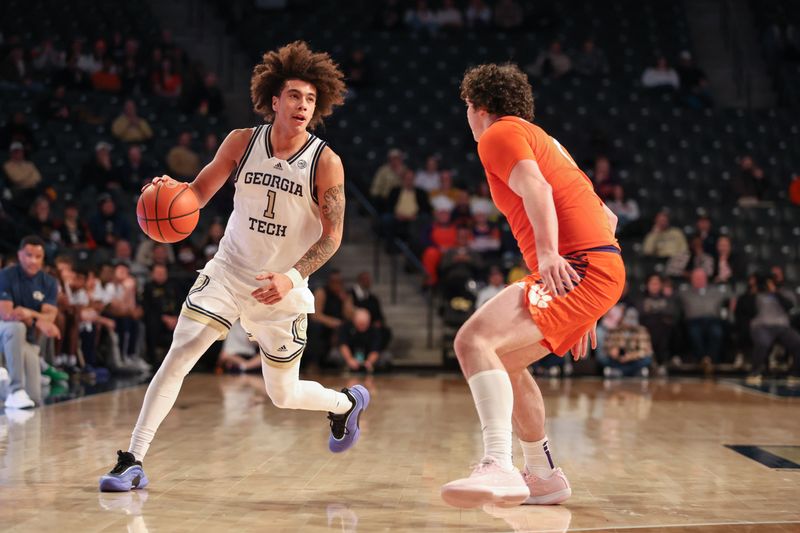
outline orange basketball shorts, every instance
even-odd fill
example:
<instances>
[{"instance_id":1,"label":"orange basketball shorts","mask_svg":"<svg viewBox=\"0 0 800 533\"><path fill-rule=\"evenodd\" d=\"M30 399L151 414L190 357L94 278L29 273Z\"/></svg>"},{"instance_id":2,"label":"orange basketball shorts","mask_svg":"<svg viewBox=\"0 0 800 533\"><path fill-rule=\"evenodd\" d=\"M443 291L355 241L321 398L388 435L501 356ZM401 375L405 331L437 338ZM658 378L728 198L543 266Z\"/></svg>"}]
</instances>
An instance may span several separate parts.
<instances>
[{"instance_id":1,"label":"orange basketball shorts","mask_svg":"<svg viewBox=\"0 0 800 533\"><path fill-rule=\"evenodd\" d=\"M560 297L552 294L544 286L537 272L533 272L518 283L524 290L524 304L528 309L532 318L544 337L542 345L557 355L563 356L581 337L598 320L613 306L617 303L622 294L625 282L625 272L623 260L618 252L601 250L616 250L612 247L604 247L585 251L572 253L564 256L581 278L576 287L565 295Z\"/></svg>"}]
</instances>

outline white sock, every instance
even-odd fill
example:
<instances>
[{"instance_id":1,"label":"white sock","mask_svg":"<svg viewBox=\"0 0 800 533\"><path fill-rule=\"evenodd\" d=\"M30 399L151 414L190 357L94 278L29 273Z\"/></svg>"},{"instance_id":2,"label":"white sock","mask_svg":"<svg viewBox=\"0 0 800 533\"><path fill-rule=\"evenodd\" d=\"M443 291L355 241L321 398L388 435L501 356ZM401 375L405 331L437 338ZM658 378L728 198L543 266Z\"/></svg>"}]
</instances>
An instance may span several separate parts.
<instances>
[{"instance_id":1,"label":"white sock","mask_svg":"<svg viewBox=\"0 0 800 533\"><path fill-rule=\"evenodd\" d=\"M547 436L538 441L532 442L519 441L523 451L526 467L529 472L543 479L549 478L555 470L555 466L549 448Z\"/></svg>"},{"instance_id":2,"label":"white sock","mask_svg":"<svg viewBox=\"0 0 800 533\"><path fill-rule=\"evenodd\" d=\"M348 396L341 392L326 388L314 381L299 380L299 362L289 368L279 368L268 365L262 356L262 373L264 377L267 392L274 405L280 408L326 411L336 414L345 414L353 405Z\"/></svg>"},{"instance_id":3,"label":"white sock","mask_svg":"<svg viewBox=\"0 0 800 533\"><path fill-rule=\"evenodd\" d=\"M512 459L512 426L513 394L512 387L508 374L505 370L495 369L474 374L468 381L481 423L485 451L485 455L495 458L502 467L508 469L513 468Z\"/></svg>"}]
</instances>

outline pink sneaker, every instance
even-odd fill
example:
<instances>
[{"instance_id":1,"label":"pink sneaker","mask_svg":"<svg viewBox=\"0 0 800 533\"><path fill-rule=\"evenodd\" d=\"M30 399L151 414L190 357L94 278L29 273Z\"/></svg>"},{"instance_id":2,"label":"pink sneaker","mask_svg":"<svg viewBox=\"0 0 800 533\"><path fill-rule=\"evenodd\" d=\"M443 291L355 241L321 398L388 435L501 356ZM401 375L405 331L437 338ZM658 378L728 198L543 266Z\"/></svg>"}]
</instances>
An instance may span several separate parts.
<instances>
[{"instance_id":1,"label":"pink sneaker","mask_svg":"<svg viewBox=\"0 0 800 533\"><path fill-rule=\"evenodd\" d=\"M526 468L522 474L530 493L523 505L552 505L559 504L567 500L571 495L571 488L569 483L561 468L556 468L552 475L548 478L544 479L528 472Z\"/></svg>"},{"instance_id":2,"label":"pink sneaker","mask_svg":"<svg viewBox=\"0 0 800 533\"><path fill-rule=\"evenodd\" d=\"M493 504L503 507L515 506L521 504L530 496L530 492L520 472L515 468L508 470L503 469L493 457L486 456L474 469L469 477L456 480L443 485L441 489L441 495L444 501L450 505L461 508L473 508L488 504Z\"/></svg>"}]
</instances>

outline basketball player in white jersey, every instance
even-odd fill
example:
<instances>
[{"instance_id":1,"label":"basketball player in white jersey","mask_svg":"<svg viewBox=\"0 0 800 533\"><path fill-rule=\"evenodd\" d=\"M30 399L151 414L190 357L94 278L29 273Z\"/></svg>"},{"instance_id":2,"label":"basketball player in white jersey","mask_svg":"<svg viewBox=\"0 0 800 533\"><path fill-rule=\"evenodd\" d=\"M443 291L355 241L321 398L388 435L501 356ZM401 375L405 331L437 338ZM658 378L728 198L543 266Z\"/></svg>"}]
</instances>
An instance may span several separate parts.
<instances>
[{"instance_id":1,"label":"basketball player in white jersey","mask_svg":"<svg viewBox=\"0 0 800 533\"><path fill-rule=\"evenodd\" d=\"M330 428L329 449L338 453L354 445L359 436L358 418L369 402L369 393L361 384L339 392L324 388L317 382L299 380L299 361L306 343L306 314L314 311L314 298L308 287L308 277L330 259L341 243L345 209L344 173L341 160L323 141L308 131L332 113L333 107L342 104L345 91L342 72L326 53L313 53L305 43L298 41L263 55L263 62L256 66L250 84L255 111L263 115L268 124L253 128L234 130L227 136L214 158L191 183L178 185L192 189L202 208L235 171L234 208L215 257L205 266L186 298L168 354L150 384L127 452L118 451L117 465L100 479L100 491L126 491L145 487L149 483L141 465L157 429L174 404L185 376L214 341L224 337L236 319L259 345L267 393L275 405L281 408L329 411ZM153 182L172 179L164 175Z\"/></svg>"}]
</instances>

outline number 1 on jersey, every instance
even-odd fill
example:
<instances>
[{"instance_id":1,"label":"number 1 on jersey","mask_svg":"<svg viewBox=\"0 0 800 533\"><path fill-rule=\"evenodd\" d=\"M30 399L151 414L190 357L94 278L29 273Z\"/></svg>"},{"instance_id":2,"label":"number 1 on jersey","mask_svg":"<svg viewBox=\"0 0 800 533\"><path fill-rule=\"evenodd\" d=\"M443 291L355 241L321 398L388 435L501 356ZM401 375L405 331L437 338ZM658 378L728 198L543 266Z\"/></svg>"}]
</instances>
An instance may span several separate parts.
<instances>
[{"instance_id":1,"label":"number 1 on jersey","mask_svg":"<svg viewBox=\"0 0 800 533\"><path fill-rule=\"evenodd\" d=\"M274 219L274 209L277 195L275 190L267 190L267 206L263 213L263 217L269 219Z\"/></svg>"}]
</instances>

